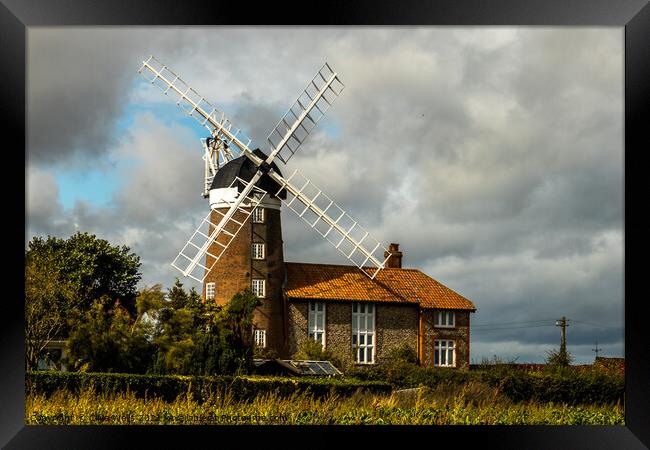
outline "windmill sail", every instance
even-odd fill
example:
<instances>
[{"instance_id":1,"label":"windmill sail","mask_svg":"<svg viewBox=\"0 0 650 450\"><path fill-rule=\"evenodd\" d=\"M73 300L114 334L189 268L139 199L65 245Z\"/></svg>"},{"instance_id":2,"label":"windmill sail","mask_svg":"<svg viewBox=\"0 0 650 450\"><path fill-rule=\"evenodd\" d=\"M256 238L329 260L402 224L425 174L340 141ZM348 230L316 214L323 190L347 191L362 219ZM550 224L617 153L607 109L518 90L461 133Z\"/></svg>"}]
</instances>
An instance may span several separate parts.
<instances>
[{"instance_id":1,"label":"windmill sail","mask_svg":"<svg viewBox=\"0 0 650 450\"><path fill-rule=\"evenodd\" d=\"M171 264L185 275L202 283L207 275L263 199L267 193L254 185L260 177L256 175L249 183L237 177L231 184L230 189L239 185L245 186L243 190L225 213L216 209L210 211ZM216 223L211 220L213 211L217 219Z\"/></svg>"},{"instance_id":2,"label":"windmill sail","mask_svg":"<svg viewBox=\"0 0 650 450\"><path fill-rule=\"evenodd\" d=\"M283 203L336 248L342 254L368 276L373 279L386 262L384 255L387 250L378 240L373 237L350 216L308 179L295 170L289 178L285 179L273 172L269 172L270 176L287 191L287 199Z\"/></svg>"},{"instance_id":3,"label":"windmill sail","mask_svg":"<svg viewBox=\"0 0 650 450\"><path fill-rule=\"evenodd\" d=\"M277 195L284 189L288 198L283 203L332 244L340 252L368 276L373 279L384 266L386 249L350 216L310 181L296 171L286 180L270 167L275 156L287 164L345 87L336 74L326 62L266 138L271 151L265 161L249 150L251 139L247 137L222 113L166 66L152 56L138 70L151 82L160 87L166 95L171 94L183 110L211 132L212 139L203 140L205 168L204 196L208 196L211 183L220 167L225 163L243 154L258 168L257 172L248 183L237 177L231 185L245 186L242 192L234 198L226 214L216 208L210 212L171 264L185 275L202 282L267 193L254 185L265 173L280 185Z\"/></svg>"},{"instance_id":4,"label":"windmill sail","mask_svg":"<svg viewBox=\"0 0 650 450\"><path fill-rule=\"evenodd\" d=\"M333 71L329 65L325 63L292 105L267 137L267 141L272 153L286 164L305 140L311 131L336 99L341 93L344 87L343 83L339 79L337 73Z\"/></svg>"},{"instance_id":5,"label":"windmill sail","mask_svg":"<svg viewBox=\"0 0 650 450\"><path fill-rule=\"evenodd\" d=\"M143 76L162 90L164 94L177 97L177 103L185 112L207 128L215 139L221 139L225 144L223 157L229 161L246 152L251 152L249 148L251 141L240 129L236 128L224 114L211 104L170 69L152 56L143 64L139 71Z\"/></svg>"}]
</instances>

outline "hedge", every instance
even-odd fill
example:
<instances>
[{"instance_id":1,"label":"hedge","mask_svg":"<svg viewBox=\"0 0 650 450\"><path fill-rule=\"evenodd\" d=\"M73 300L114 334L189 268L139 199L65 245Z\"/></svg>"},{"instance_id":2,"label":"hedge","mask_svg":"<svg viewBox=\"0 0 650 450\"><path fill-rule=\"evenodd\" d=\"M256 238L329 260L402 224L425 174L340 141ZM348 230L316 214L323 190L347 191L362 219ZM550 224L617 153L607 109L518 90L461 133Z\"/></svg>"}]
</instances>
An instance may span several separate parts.
<instances>
[{"instance_id":1,"label":"hedge","mask_svg":"<svg viewBox=\"0 0 650 450\"><path fill-rule=\"evenodd\" d=\"M270 393L288 396L296 392L308 391L318 397L332 393L342 396L348 396L359 390L377 393L391 393L391 385L384 381L331 378L293 378L250 376L213 376L148 375L134 374L37 371L26 372L26 392L49 395L58 390L66 390L72 392L79 392L85 389L94 389L96 393L111 394L129 391L140 397L158 397L171 402L180 395L191 393L194 400L201 402L214 394L226 392L237 400L247 400L259 395Z\"/></svg>"},{"instance_id":2,"label":"hedge","mask_svg":"<svg viewBox=\"0 0 650 450\"><path fill-rule=\"evenodd\" d=\"M535 400L541 402L567 403L571 405L584 404L624 403L624 377L610 376L605 374L589 373L546 373L542 372L522 373L512 372L497 381L492 381L492 385L498 385L508 397L515 401L522 401Z\"/></svg>"},{"instance_id":3,"label":"hedge","mask_svg":"<svg viewBox=\"0 0 650 450\"><path fill-rule=\"evenodd\" d=\"M396 363L389 365L376 367L372 369L355 373L355 377L365 380L381 380L389 382L395 388L408 388L422 386L434 388L441 383L464 384L471 381L484 383L497 388L514 402L530 401L564 403L572 405L583 404L592 404L623 403L625 387L623 375L607 373L598 370L584 371L569 370L557 372L545 371L532 372L504 367L496 367L492 369L470 370L463 370L443 368L426 368L404 363Z\"/></svg>"}]
</instances>

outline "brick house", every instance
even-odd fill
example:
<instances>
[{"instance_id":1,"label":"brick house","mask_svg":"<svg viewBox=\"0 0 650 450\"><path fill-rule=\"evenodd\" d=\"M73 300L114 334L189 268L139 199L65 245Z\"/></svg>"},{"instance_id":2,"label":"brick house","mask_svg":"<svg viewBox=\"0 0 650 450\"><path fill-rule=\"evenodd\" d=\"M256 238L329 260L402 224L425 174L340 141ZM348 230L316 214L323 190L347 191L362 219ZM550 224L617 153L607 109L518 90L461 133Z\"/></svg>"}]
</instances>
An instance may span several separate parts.
<instances>
[{"instance_id":1,"label":"brick house","mask_svg":"<svg viewBox=\"0 0 650 450\"><path fill-rule=\"evenodd\" d=\"M253 334L256 344L276 351L281 358L288 358L296 352L301 341L309 338L317 340L326 348L343 355L350 355L358 365L376 364L392 350L405 344L417 352L420 365L469 368L470 352L470 313L477 310L472 302L418 270L402 268L402 255L397 244L390 245L386 267L372 280L354 266L284 262L280 209L284 192L265 174L256 185L269 192L247 221L244 213L238 212L234 218L245 224L204 279L203 294L205 300L224 304L237 292L250 288L264 302L254 313ZM256 169L245 156L228 162L217 173L210 188L210 202L214 224L229 207L225 199L237 194L231 184L235 177L250 181ZM219 241L212 244L210 253L219 254ZM209 255L205 266L212 266Z\"/></svg>"}]
</instances>

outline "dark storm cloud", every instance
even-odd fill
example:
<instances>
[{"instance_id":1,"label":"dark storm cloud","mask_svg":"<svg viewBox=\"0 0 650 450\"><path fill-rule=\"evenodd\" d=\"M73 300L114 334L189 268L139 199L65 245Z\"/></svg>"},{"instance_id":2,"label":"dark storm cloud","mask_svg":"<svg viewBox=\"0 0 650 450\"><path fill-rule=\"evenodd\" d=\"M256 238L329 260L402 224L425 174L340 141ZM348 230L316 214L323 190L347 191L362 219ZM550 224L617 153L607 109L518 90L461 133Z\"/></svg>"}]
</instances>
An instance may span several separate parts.
<instances>
[{"instance_id":1,"label":"dark storm cloud","mask_svg":"<svg viewBox=\"0 0 650 450\"><path fill-rule=\"evenodd\" d=\"M115 144L114 130L116 118L122 111L127 99L128 91L133 75L138 69L140 40L138 33L126 35L110 30L67 29L63 31L51 28L30 28L28 38L28 133L30 162L38 164L51 164L72 157L99 159Z\"/></svg>"}]
</instances>

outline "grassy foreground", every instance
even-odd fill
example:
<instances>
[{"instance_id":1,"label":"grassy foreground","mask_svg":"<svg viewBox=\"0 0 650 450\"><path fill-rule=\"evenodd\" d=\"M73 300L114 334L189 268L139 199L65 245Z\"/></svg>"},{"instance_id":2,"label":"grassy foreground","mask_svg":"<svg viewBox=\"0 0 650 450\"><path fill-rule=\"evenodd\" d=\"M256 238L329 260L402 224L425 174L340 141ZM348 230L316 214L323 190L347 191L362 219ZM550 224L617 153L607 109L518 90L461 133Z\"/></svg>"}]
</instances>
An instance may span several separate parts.
<instances>
[{"instance_id":1,"label":"grassy foreground","mask_svg":"<svg viewBox=\"0 0 650 450\"><path fill-rule=\"evenodd\" d=\"M366 424L473 425L492 424L535 425L539 424L562 425L585 425L590 424L607 425L624 424L624 411L621 405L568 406L560 404L512 403L502 398L484 399L477 401L463 391L450 396L432 390L418 389L407 394L375 395L359 392L349 397L340 397L334 394L319 399L306 392L295 393L288 397L269 394L259 396L248 402L235 400L227 393L213 396L201 404L184 394L171 403L157 398L137 398L133 393L97 394L91 390L84 390L79 395L59 390L50 396L29 393L26 398L26 424L207 424L336 424L349 425Z\"/></svg>"}]
</instances>

